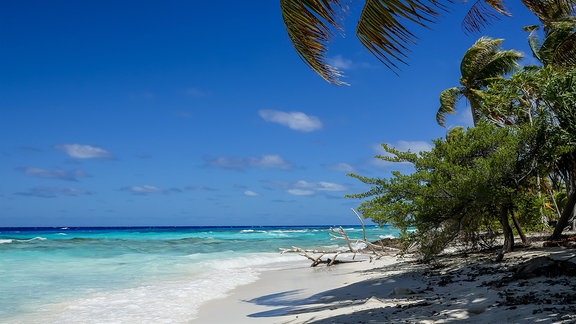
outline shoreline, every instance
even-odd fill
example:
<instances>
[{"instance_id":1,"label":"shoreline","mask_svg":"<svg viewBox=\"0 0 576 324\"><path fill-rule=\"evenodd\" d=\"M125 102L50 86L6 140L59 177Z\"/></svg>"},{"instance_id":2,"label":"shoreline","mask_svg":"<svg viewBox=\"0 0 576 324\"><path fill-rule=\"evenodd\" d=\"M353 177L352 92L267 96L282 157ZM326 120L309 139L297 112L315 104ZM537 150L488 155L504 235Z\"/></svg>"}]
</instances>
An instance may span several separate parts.
<instances>
[{"instance_id":1,"label":"shoreline","mask_svg":"<svg viewBox=\"0 0 576 324\"><path fill-rule=\"evenodd\" d=\"M316 318L315 312L323 313L332 309L329 313L334 314L338 308L327 304L332 297L329 290L341 288L372 278L374 274L369 272L376 266L388 266L397 263L396 257L387 257L371 262L366 261L341 263L334 266L324 266L310 267L310 261L304 258L300 261L295 261L270 269L263 269L257 281L234 288L226 297L208 301L200 306L197 316L191 323L218 323L222 322L239 323L298 323Z\"/></svg>"},{"instance_id":2,"label":"shoreline","mask_svg":"<svg viewBox=\"0 0 576 324\"><path fill-rule=\"evenodd\" d=\"M479 323L524 323L537 321L543 323L572 323L576 321L576 283L571 276L576 275L576 270L554 275L537 272L549 262L562 262L563 267L576 267L576 252L575 248L555 247L542 247L541 242L505 255L504 262L494 263L494 251L440 255L434 262L425 264L408 258L385 257L379 260L339 264L329 267L323 265L312 268L307 260L288 264L283 267L263 270L256 282L235 288L226 297L209 301L200 306L196 319L192 323L355 323L382 323L389 322L422 323L470 322Z\"/></svg>"}]
</instances>

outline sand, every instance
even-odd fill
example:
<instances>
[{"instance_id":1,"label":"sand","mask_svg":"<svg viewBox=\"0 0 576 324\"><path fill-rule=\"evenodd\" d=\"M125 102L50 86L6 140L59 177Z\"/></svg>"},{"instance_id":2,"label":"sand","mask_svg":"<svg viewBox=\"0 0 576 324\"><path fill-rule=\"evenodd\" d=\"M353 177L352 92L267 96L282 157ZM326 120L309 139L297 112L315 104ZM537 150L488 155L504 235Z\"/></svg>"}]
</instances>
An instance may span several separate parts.
<instances>
[{"instance_id":1,"label":"sand","mask_svg":"<svg viewBox=\"0 0 576 324\"><path fill-rule=\"evenodd\" d=\"M211 301L202 306L194 323L456 323L576 323L576 264L576 249L561 247L542 248L542 244L535 244L528 248L523 248L506 255L504 262L494 263L495 252L447 254L438 258L433 262L423 263L411 258L386 257L379 260L340 264L329 267L322 265L311 269L309 260L285 264L262 272L259 280L251 284L239 287L224 298ZM553 260L564 260L569 263L559 264ZM562 273L563 268L569 273ZM541 262L529 261L537 259Z\"/></svg>"}]
</instances>

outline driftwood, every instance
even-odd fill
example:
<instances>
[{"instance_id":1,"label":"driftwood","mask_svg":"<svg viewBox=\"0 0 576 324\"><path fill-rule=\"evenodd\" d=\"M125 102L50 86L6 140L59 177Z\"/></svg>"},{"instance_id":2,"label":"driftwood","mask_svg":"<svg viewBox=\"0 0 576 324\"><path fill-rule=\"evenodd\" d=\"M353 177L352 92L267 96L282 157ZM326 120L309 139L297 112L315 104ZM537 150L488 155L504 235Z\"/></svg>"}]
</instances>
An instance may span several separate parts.
<instances>
[{"instance_id":1,"label":"driftwood","mask_svg":"<svg viewBox=\"0 0 576 324\"><path fill-rule=\"evenodd\" d=\"M343 227L333 228L331 226L329 234L332 240L344 240L348 248L347 250L342 249L329 251L323 250L308 250L293 246L291 249L283 248L280 249L282 254L287 253L298 253L303 256L312 261L311 267L315 267L320 264L325 264L329 266L340 263L357 262L356 257L358 255L369 255L371 262L374 258L378 259L384 256L388 256L391 252L396 253L400 250L384 246L383 240L379 240L377 244L367 241L365 227L361 217L353 208L352 210L362 224L363 235L363 239L351 240L347 234ZM339 255L353 253L351 260L337 260ZM362 244L366 247L359 249L352 246L358 246ZM331 257L323 258L328 255Z\"/></svg>"}]
</instances>

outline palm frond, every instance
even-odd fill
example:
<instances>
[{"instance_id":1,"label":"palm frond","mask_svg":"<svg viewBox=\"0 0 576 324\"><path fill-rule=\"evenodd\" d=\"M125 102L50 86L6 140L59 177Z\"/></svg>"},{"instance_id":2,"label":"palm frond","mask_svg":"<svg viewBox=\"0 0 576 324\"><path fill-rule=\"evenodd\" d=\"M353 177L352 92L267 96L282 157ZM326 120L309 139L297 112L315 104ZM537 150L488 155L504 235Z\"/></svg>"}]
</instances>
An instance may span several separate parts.
<instances>
[{"instance_id":1,"label":"palm frond","mask_svg":"<svg viewBox=\"0 0 576 324\"><path fill-rule=\"evenodd\" d=\"M397 63L401 63L406 64L406 59L409 46L415 43L416 37L405 25L411 23L424 27L426 27L435 22L440 10L444 9L444 6L435 0L428 1L414 0L366 0L359 21L356 32L358 38L362 45L366 48L386 66L395 72L398 68Z\"/></svg>"},{"instance_id":2,"label":"palm frond","mask_svg":"<svg viewBox=\"0 0 576 324\"><path fill-rule=\"evenodd\" d=\"M492 57L498 50L504 39L493 39L486 37L481 37L466 51L462 59L460 67L462 79L466 80L469 85L472 82L477 79L477 75L492 58Z\"/></svg>"},{"instance_id":3,"label":"palm frond","mask_svg":"<svg viewBox=\"0 0 576 324\"><path fill-rule=\"evenodd\" d=\"M458 87L454 87L443 90L440 94L440 106L437 112L436 117L437 123L441 126L445 127L446 117L447 114L455 114L456 102L462 95L461 89Z\"/></svg>"},{"instance_id":4,"label":"palm frond","mask_svg":"<svg viewBox=\"0 0 576 324\"><path fill-rule=\"evenodd\" d=\"M490 79L508 74L512 72L519 67L519 61L523 58L523 54L521 52L514 50L506 50L494 52L489 61L487 61L483 67L483 69L478 71L477 78L479 80L485 80L488 82L481 82L483 86L486 86Z\"/></svg>"},{"instance_id":5,"label":"palm frond","mask_svg":"<svg viewBox=\"0 0 576 324\"><path fill-rule=\"evenodd\" d=\"M496 12L507 16L511 16L505 9L501 0L477 0L471 7L466 14L462 22L462 28L469 34L477 33L481 31L486 27L490 25L492 21L500 19Z\"/></svg>"},{"instance_id":6,"label":"palm frond","mask_svg":"<svg viewBox=\"0 0 576 324\"><path fill-rule=\"evenodd\" d=\"M549 32L540 48L540 52L543 57L545 64L551 64L555 66L576 66L576 23L572 22L564 21L565 22L555 23L549 28Z\"/></svg>"},{"instance_id":7,"label":"palm frond","mask_svg":"<svg viewBox=\"0 0 576 324\"><path fill-rule=\"evenodd\" d=\"M534 13L543 24L546 25L550 22L559 20L568 17L573 16L576 12L576 0L522 0L522 3L533 13Z\"/></svg>"},{"instance_id":8,"label":"palm frond","mask_svg":"<svg viewBox=\"0 0 576 324\"><path fill-rule=\"evenodd\" d=\"M537 32L540 28L536 25L530 25L532 26L527 26L523 27L524 31L530 32L528 39L529 46L534 57L540 61L541 62L542 62L542 58L539 52L539 48L540 49L542 45L542 41L538 35L537 36Z\"/></svg>"},{"instance_id":9,"label":"palm frond","mask_svg":"<svg viewBox=\"0 0 576 324\"><path fill-rule=\"evenodd\" d=\"M340 27L337 16L344 10L343 0L280 0L280 6L284 23L290 39L298 54L310 68L316 72L329 83L340 85L344 83L340 80L341 72L337 69L329 65L326 60L327 44L333 36L333 31L340 29Z\"/></svg>"},{"instance_id":10,"label":"palm frond","mask_svg":"<svg viewBox=\"0 0 576 324\"><path fill-rule=\"evenodd\" d=\"M554 61L559 63L558 64L562 66L575 67L576 65L576 33L572 33L569 37L566 38L564 42L558 46L558 50L555 56Z\"/></svg>"},{"instance_id":11,"label":"palm frond","mask_svg":"<svg viewBox=\"0 0 576 324\"><path fill-rule=\"evenodd\" d=\"M496 11L502 15L508 16L512 16L511 15L506 9L504 5L503 0L485 0L486 4Z\"/></svg>"}]
</instances>

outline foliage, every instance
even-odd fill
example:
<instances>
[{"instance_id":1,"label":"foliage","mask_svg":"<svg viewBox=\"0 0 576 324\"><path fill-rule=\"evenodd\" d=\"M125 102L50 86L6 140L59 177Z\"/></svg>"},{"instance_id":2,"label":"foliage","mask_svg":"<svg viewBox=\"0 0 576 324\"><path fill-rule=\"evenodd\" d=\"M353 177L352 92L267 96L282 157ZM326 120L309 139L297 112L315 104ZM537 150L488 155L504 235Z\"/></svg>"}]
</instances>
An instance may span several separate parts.
<instances>
[{"instance_id":1,"label":"foliage","mask_svg":"<svg viewBox=\"0 0 576 324\"><path fill-rule=\"evenodd\" d=\"M361 44L391 70L396 71L399 63L404 63L410 46L415 43L416 37L410 26L430 27L437 19L441 13L447 9L447 5L452 5L452 1L424 0L363 0L363 8L356 27L356 35ZM347 4L352 1L340 0L280 0L280 7L288 35L296 51L306 64L328 82L339 85L344 84L340 79L340 72L335 68L329 65L326 60L327 44L332 40L334 32L342 32L341 22L346 14ZM496 17L494 13L505 15L510 15L505 9L502 0L478 0L473 3L463 21L464 28L469 31L478 31L482 28L492 19Z\"/></svg>"},{"instance_id":2,"label":"foliage","mask_svg":"<svg viewBox=\"0 0 576 324\"><path fill-rule=\"evenodd\" d=\"M451 130L446 137L435 140L431 151L417 153L402 152L386 145L382 146L388 154L376 157L385 161L412 164L415 171L409 175L394 171L389 179L363 177L355 174L350 175L371 186L368 192L348 196L362 200L359 210L378 224L391 224L402 230L404 239L418 244L424 256L433 256L457 238L472 247L477 246L485 233L502 230L505 237L502 252L512 250L514 237L509 218L513 219L514 227L524 241L523 228L542 229L544 218L557 219L558 223L551 238L558 239L576 207L576 24L574 0L523 0L523 4L537 16L543 25L543 40L536 35L541 26L528 26L530 47L543 66L527 66L519 71L517 63L521 57L520 52L500 50L501 39L480 38L466 53L462 59L460 86L449 88L441 93L437 121L443 126L446 113L452 113L458 99L465 97L471 105L475 127L467 129L457 128ZM404 52L405 46L393 50L392 58L401 59L394 55ZM321 3L341 3L335 0ZM415 228L416 232L411 235L410 228Z\"/></svg>"},{"instance_id":3,"label":"foliage","mask_svg":"<svg viewBox=\"0 0 576 324\"><path fill-rule=\"evenodd\" d=\"M520 52L513 50L501 50L500 46L504 39L492 39L487 37L483 37L476 41L474 45L467 50L462 59L460 67L461 76L460 81L460 86L449 88L441 92L440 97L440 106L437 113L436 118L439 125L445 126L445 114L454 114L457 100L462 97L466 98L470 105L474 122L476 124L480 116L486 116L490 118L494 118L493 114L485 109L486 106L482 104L485 88L491 83L518 68L518 62L523 56Z\"/></svg>"},{"instance_id":4,"label":"foliage","mask_svg":"<svg viewBox=\"0 0 576 324\"><path fill-rule=\"evenodd\" d=\"M537 154L534 158L541 167L545 169L543 176L547 176L550 180L550 187L542 187L537 189L548 195L550 201L554 192L567 191L567 199L563 204L562 215L553 236L558 237L572 215L572 211L576 202L576 68L560 69L553 65L548 65L541 68L529 67L515 74L509 79L501 80L490 85L486 92L484 104L497 111L505 118L507 125L515 126L529 124L538 130L538 149Z\"/></svg>"},{"instance_id":5,"label":"foliage","mask_svg":"<svg viewBox=\"0 0 576 324\"><path fill-rule=\"evenodd\" d=\"M536 15L543 26L528 26L524 29L530 32L529 39L529 44L534 56L546 66L552 66L562 68L568 68L576 65L576 21L575 17L576 11L576 2L573 0L557 0L553 1L531 0L524 0L523 2L527 7L531 11ZM537 33L543 29L543 40Z\"/></svg>"},{"instance_id":6,"label":"foliage","mask_svg":"<svg viewBox=\"0 0 576 324\"><path fill-rule=\"evenodd\" d=\"M408 152L401 152L383 144L383 148L392 156L377 156L381 159L393 162L408 162L414 165L415 172L407 175L395 171L391 179L368 178L355 175L350 175L373 187L368 192L349 196L356 198L367 199L361 203L359 210L367 217L380 224L390 223L405 232L411 227L415 228L417 234L408 237L420 245L420 251L426 256L436 254L457 238L462 238L464 242L473 247L478 245L482 236L486 230L494 230L499 210L514 204L516 200L522 198L527 200L528 191L522 190L522 186L533 173L535 169L525 166L532 164L524 159L533 155L525 151L532 147L528 142L534 139L529 129L501 128L485 122L467 130L457 129L449 134L446 139L438 139L434 141L435 146L431 151L415 154Z\"/></svg>"}]
</instances>

